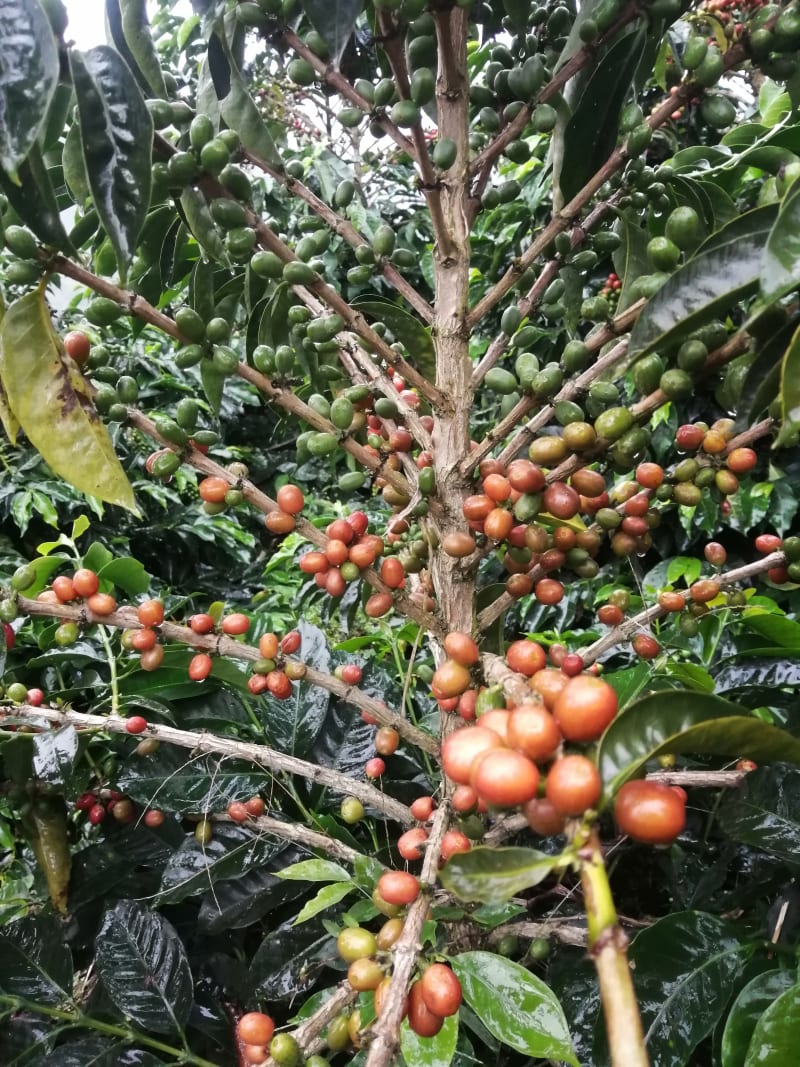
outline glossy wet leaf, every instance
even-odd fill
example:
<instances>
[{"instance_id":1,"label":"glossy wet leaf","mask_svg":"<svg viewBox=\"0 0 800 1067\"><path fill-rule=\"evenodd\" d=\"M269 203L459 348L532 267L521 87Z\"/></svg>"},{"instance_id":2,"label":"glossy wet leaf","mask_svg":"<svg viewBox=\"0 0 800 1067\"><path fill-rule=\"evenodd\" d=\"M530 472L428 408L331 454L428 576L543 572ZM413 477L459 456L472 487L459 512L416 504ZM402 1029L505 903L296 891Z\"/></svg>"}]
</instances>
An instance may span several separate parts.
<instances>
[{"instance_id":1,"label":"glossy wet leaf","mask_svg":"<svg viewBox=\"0 0 800 1067\"><path fill-rule=\"evenodd\" d=\"M232 800L245 800L270 787L272 776L243 761L209 757L194 759L185 751L163 746L150 756L129 761L119 772L118 788L139 803L156 806L166 811L181 812L207 812L224 811Z\"/></svg>"},{"instance_id":2,"label":"glossy wet leaf","mask_svg":"<svg viewBox=\"0 0 800 1067\"><path fill-rule=\"evenodd\" d=\"M606 792L613 793L628 779L636 776L647 761L663 753L687 753L738 756L745 754L756 761L781 760L800 762L800 743L785 732L760 720L743 714L738 705L707 693L679 690L653 693L632 704L611 723L600 741L597 761Z\"/></svg>"},{"instance_id":3,"label":"glossy wet leaf","mask_svg":"<svg viewBox=\"0 0 800 1067\"><path fill-rule=\"evenodd\" d=\"M59 61L57 44L45 12L37 0L0 0L0 53L2 57L2 77L0 81L0 167L16 180L17 169L35 143L47 114L59 77Z\"/></svg>"},{"instance_id":4,"label":"glossy wet leaf","mask_svg":"<svg viewBox=\"0 0 800 1067\"><path fill-rule=\"evenodd\" d=\"M779 392L782 362L794 332L794 324L790 319L778 330L770 333L770 337L758 347L755 360L750 367L742 391L742 397L738 410L739 418L743 426L750 424L764 411Z\"/></svg>"},{"instance_id":5,"label":"glossy wet leaf","mask_svg":"<svg viewBox=\"0 0 800 1067\"><path fill-rule=\"evenodd\" d=\"M58 1067L161 1067L165 1061L139 1048L131 1048L127 1042L96 1034L59 1044L57 1050Z\"/></svg>"},{"instance_id":6,"label":"glossy wet leaf","mask_svg":"<svg viewBox=\"0 0 800 1067\"><path fill-rule=\"evenodd\" d=\"M721 829L733 839L756 847L779 857L794 867L800 862L800 770L781 763L772 767L761 768L747 775L741 787L727 796L725 804L720 806L717 817Z\"/></svg>"},{"instance_id":7,"label":"glossy wet leaf","mask_svg":"<svg viewBox=\"0 0 800 1067\"><path fill-rule=\"evenodd\" d=\"M338 903L355 890L355 885L351 883L336 882L320 888L316 894L305 904L295 919L294 925L299 925L308 921L317 915L328 910Z\"/></svg>"},{"instance_id":8,"label":"glossy wet leaf","mask_svg":"<svg viewBox=\"0 0 800 1067\"><path fill-rule=\"evenodd\" d=\"M352 876L347 869L332 861L317 859L312 859L299 862L283 869L279 874L282 879L315 882L319 881L332 882L342 882L349 881Z\"/></svg>"},{"instance_id":9,"label":"glossy wet leaf","mask_svg":"<svg viewBox=\"0 0 800 1067\"><path fill-rule=\"evenodd\" d=\"M72 789L73 771L79 748L79 740L75 727L65 726L60 729L38 734L34 738L33 766L37 777L48 784L65 787L69 793Z\"/></svg>"},{"instance_id":10,"label":"glossy wet leaf","mask_svg":"<svg viewBox=\"0 0 800 1067\"><path fill-rule=\"evenodd\" d=\"M337 64L354 29L356 21L364 6L364 0L303 0L302 7L311 22L326 43L333 63Z\"/></svg>"},{"instance_id":11,"label":"glossy wet leaf","mask_svg":"<svg viewBox=\"0 0 800 1067\"><path fill-rule=\"evenodd\" d=\"M643 25L637 31L623 36L612 44L596 65L565 128L563 157L558 175L561 191L565 201L569 202L602 165L613 151L618 137L620 112L630 88L645 47L646 35Z\"/></svg>"},{"instance_id":12,"label":"glossy wet leaf","mask_svg":"<svg viewBox=\"0 0 800 1067\"><path fill-rule=\"evenodd\" d=\"M145 1029L161 1033L173 1033L180 1030L187 1021L193 1004L192 975L184 947L174 927L162 916L136 901L129 900L120 902L104 915L96 940L96 960L98 973L110 998L123 1013Z\"/></svg>"},{"instance_id":13,"label":"glossy wet leaf","mask_svg":"<svg viewBox=\"0 0 800 1067\"><path fill-rule=\"evenodd\" d=\"M174 903L207 890L220 881L240 877L253 869L265 866L285 849L285 845L273 838L250 829L222 823L215 825L212 839L203 845L193 834L187 836L177 849L171 853L161 875L159 903Z\"/></svg>"},{"instance_id":14,"label":"glossy wet leaf","mask_svg":"<svg viewBox=\"0 0 800 1067\"><path fill-rule=\"evenodd\" d=\"M764 245L761 263L760 278L761 297L765 303L774 301L800 284L800 182L795 181L782 201L778 215Z\"/></svg>"},{"instance_id":15,"label":"glossy wet leaf","mask_svg":"<svg viewBox=\"0 0 800 1067\"><path fill-rule=\"evenodd\" d=\"M751 949L737 939L735 928L713 915L689 911L666 916L636 936L629 953L646 1042L652 1062L662 1067L684 1067L696 1047L713 1029L721 1017L731 997L739 971Z\"/></svg>"},{"instance_id":16,"label":"glossy wet leaf","mask_svg":"<svg viewBox=\"0 0 800 1067\"><path fill-rule=\"evenodd\" d=\"M123 283L145 220L150 200L153 123L137 83L121 56L110 47L99 46L84 53L70 50L70 65L80 120L81 141L87 176L95 208L114 249Z\"/></svg>"},{"instance_id":17,"label":"glossy wet leaf","mask_svg":"<svg viewBox=\"0 0 800 1067\"><path fill-rule=\"evenodd\" d=\"M211 215L204 194L194 187L188 187L181 192L180 205L186 220L186 224L207 258L213 261L228 265L229 263L222 236Z\"/></svg>"},{"instance_id":18,"label":"glossy wet leaf","mask_svg":"<svg viewBox=\"0 0 800 1067\"><path fill-rule=\"evenodd\" d=\"M770 642L792 651L800 654L800 623L783 615L763 613L753 610L746 612L743 616L744 625L750 630L765 638Z\"/></svg>"},{"instance_id":19,"label":"glossy wet leaf","mask_svg":"<svg viewBox=\"0 0 800 1067\"><path fill-rule=\"evenodd\" d=\"M761 1016L774 1002L779 996L795 984L795 973L789 970L771 970L758 975L745 985L736 998L727 1017L721 1041L721 1067L744 1067L749 1045L757 1023Z\"/></svg>"},{"instance_id":20,"label":"glossy wet leaf","mask_svg":"<svg viewBox=\"0 0 800 1067\"><path fill-rule=\"evenodd\" d=\"M773 221L773 213L765 209L756 209L730 223L706 242L706 246L678 270L648 302L632 331L628 351L630 355L673 344L757 288L762 248Z\"/></svg>"},{"instance_id":21,"label":"glossy wet leaf","mask_svg":"<svg viewBox=\"0 0 800 1067\"><path fill-rule=\"evenodd\" d=\"M92 403L86 381L72 360L65 356L52 326L42 290L38 289L16 300L7 310L0 329L3 356L2 375L9 403L24 432L54 472L77 489L105 501L136 511L132 489L116 455L112 442Z\"/></svg>"},{"instance_id":22,"label":"glossy wet leaf","mask_svg":"<svg viewBox=\"0 0 800 1067\"><path fill-rule=\"evenodd\" d=\"M53 182L54 170L52 174L45 161L39 145L35 144L18 167L19 186L0 170L0 187L21 219L44 244L71 254L74 250L72 243L64 227Z\"/></svg>"},{"instance_id":23,"label":"glossy wet leaf","mask_svg":"<svg viewBox=\"0 0 800 1067\"><path fill-rule=\"evenodd\" d=\"M776 449L793 443L800 428L800 328L797 328L781 360L779 397L781 413L781 425L775 444Z\"/></svg>"},{"instance_id":24,"label":"glossy wet leaf","mask_svg":"<svg viewBox=\"0 0 800 1067\"><path fill-rule=\"evenodd\" d=\"M6 924L0 928L0 988L5 993L52 1005L69 999L72 991L73 969L71 954L64 940L62 923L52 915L30 915Z\"/></svg>"},{"instance_id":25,"label":"glossy wet leaf","mask_svg":"<svg viewBox=\"0 0 800 1067\"><path fill-rule=\"evenodd\" d=\"M293 919L272 930L265 937L251 962L250 975L257 995L267 1001L289 999L309 989L335 955L335 940L322 926L322 917L295 927Z\"/></svg>"},{"instance_id":26,"label":"glossy wet leaf","mask_svg":"<svg viewBox=\"0 0 800 1067\"><path fill-rule=\"evenodd\" d=\"M107 10L111 7L119 8L120 16L120 26L125 47L128 53L125 57L131 68L145 84L151 95L166 100L169 95L165 84L161 63L154 44L148 17L146 0L112 0L111 4L107 3ZM118 34L114 33L115 44L119 44ZM113 20L109 11L109 22Z\"/></svg>"},{"instance_id":27,"label":"glossy wet leaf","mask_svg":"<svg viewBox=\"0 0 800 1067\"><path fill-rule=\"evenodd\" d=\"M442 886L462 900L486 903L495 903L507 900L523 889L539 884L559 865L559 857L547 855L533 849L517 847L494 848L480 846L468 852L456 854L441 869L439 876Z\"/></svg>"},{"instance_id":28,"label":"glossy wet leaf","mask_svg":"<svg viewBox=\"0 0 800 1067\"><path fill-rule=\"evenodd\" d=\"M410 1028L407 1018L403 1020L400 1029L400 1048L406 1067L448 1067L453 1062L459 1035L459 1019L458 1014L446 1017L439 1032L431 1038L422 1038Z\"/></svg>"},{"instance_id":29,"label":"glossy wet leaf","mask_svg":"<svg viewBox=\"0 0 800 1067\"><path fill-rule=\"evenodd\" d=\"M563 1011L556 997L546 984L519 964L491 952L475 951L452 957L450 963L461 983L465 1000L489 1032L503 1043L528 1056L553 1059L577 1065Z\"/></svg>"},{"instance_id":30,"label":"glossy wet leaf","mask_svg":"<svg viewBox=\"0 0 800 1067\"><path fill-rule=\"evenodd\" d=\"M435 381L436 361L433 343L430 332L414 315L388 300L372 298L359 298L353 301L353 306L369 320L383 321L396 337L408 350L410 362L430 381Z\"/></svg>"},{"instance_id":31,"label":"glossy wet leaf","mask_svg":"<svg viewBox=\"0 0 800 1067\"><path fill-rule=\"evenodd\" d=\"M300 883L284 882L277 877L277 871L286 863L292 861L302 854L300 850L286 845L283 850L275 852L265 865L247 871L242 876L221 881L208 890L202 902L198 918L198 926L203 933L214 934L233 929L245 929L276 909L306 894L308 888Z\"/></svg>"},{"instance_id":32,"label":"glossy wet leaf","mask_svg":"<svg viewBox=\"0 0 800 1067\"><path fill-rule=\"evenodd\" d=\"M256 156L275 167L282 168L281 159L275 144L258 108L247 90L246 84L229 49L228 43L215 33L209 39L208 59L215 90L219 102L220 112L226 124L238 134L244 147Z\"/></svg>"},{"instance_id":33,"label":"glossy wet leaf","mask_svg":"<svg viewBox=\"0 0 800 1067\"><path fill-rule=\"evenodd\" d=\"M305 681L293 684L293 693L287 700L280 700L267 693L262 697L258 711L264 725L269 744L282 751L303 758L307 758L323 728L330 704L330 696L328 692ZM300 657L307 665L330 674L330 652L323 632L317 627L300 618L297 628L301 635Z\"/></svg>"},{"instance_id":34,"label":"glossy wet leaf","mask_svg":"<svg viewBox=\"0 0 800 1067\"><path fill-rule=\"evenodd\" d=\"M796 1057L800 1032L800 984L795 984L776 999L764 1012L756 1024L745 1061L745 1067L784 1067Z\"/></svg>"}]
</instances>

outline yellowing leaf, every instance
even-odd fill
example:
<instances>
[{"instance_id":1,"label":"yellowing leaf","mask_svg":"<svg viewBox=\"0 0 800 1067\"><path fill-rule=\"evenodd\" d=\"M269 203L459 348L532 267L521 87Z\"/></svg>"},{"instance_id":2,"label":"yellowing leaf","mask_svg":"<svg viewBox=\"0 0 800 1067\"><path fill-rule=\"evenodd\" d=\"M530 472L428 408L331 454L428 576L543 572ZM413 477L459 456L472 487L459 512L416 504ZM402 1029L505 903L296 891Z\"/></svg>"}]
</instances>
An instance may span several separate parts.
<instances>
[{"instance_id":1,"label":"yellowing leaf","mask_svg":"<svg viewBox=\"0 0 800 1067\"><path fill-rule=\"evenodd\" d=\"M794 334L781 362L781 377L780 398L782 422L779 434L772 447L780 448L791 444L800 426L800 327Z\"/></svg>"},{"instance_id":2,"label":"yellowing leaf","mask_svg":"<svg viewBox=\"0 0 800 1067\"><path fill-rule=\"evenodd\" d=\"M63 355L62 346L52 327L42 289L37 289L14 302L7 310L0 329L0 346L2 350L2 378L10 408L26 435L55 473L79 490L107 502L137 511L132 489L116 455L112 442L93 405L89 387L73 362Z\"/></svg>"},{"instance_id":3,"label":"yellowing leaf","mask_svg":"<svg viewBox=\"0 0 800 1067\"><path fill-rule=\"evenodd\" d=\"M0 420L7 436L13 445L16 441L17 435L19 431L19 424L9 406L3 383L3 357L2 346L0 343ZM5 305L0 294L0 324L2 321L5 310Z\"/></svg>"}]
</instances>

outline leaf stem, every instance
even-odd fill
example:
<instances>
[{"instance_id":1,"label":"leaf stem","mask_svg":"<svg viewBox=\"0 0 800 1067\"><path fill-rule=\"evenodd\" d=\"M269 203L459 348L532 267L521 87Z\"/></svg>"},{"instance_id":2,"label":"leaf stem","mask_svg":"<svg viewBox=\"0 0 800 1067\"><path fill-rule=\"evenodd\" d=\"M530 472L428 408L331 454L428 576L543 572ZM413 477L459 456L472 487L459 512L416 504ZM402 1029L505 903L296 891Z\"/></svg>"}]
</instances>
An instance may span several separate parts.
<instances>
[{"instance_id":1,"label":"leaf stem","mask_svg":"<svg viewBox=\"0 0 800 1067\"><path fill-rule=\"evenodd\" d=\"M130 1027L103 1022L86 1015L77 1008L70 1010L56 1008L23 998L0 993L0 1004L7 1004L9 1007L27 1011L65 1022L72 1026L92 1029L100 1033L119 1038L127 1042L132 1041L171 1056L180 1062L200 1067L217 1067L213 1062L196 1055L186 1048L178 1048L149 1037L145 1034Z\"/></svg>"},{"instance_id":2,"label":"leaf stem","mask_svg":"<svg viewBox=\"0 0 800 1067\"><path fill-rule=\"evenodd\" d=\"M111 647L106 627L99 625L98 630L102 645L105 651L109 668L109 685L111 693L111 713L115 715L120 714L119 683L116 658Z\"/></svg>"},{"instance_id":3,"label":"leaf stem","mask_svg":"<svg viewBox=\"0 0 800 1067\"><path fill-rule=\"evenodd\" d=\"M581 882L583 888L588 929L589 952L596 969L605 1019L612 1067L649 1067L640 1015L627 956L627 936L619 925L597 831L592 829L585 844L578 852Z\"/></svg>"}]
</instances>

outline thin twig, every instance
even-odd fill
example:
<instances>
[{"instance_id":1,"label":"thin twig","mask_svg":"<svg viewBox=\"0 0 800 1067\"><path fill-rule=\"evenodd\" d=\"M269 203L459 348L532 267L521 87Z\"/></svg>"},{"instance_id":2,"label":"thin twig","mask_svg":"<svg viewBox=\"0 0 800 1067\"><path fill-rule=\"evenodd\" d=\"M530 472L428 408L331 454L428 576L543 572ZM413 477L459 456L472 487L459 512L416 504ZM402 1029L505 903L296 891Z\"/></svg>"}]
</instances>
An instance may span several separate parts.
<instances>
[{"instance_id":1,"label":"thin twig","mask_svg":"<svg viewBox=\"0 0 800 1067\"><path fill-rule=\"evenodd\" d=\"M282 772L300 776L314 783L328 787L341 794L354 796L386 817L405 825L414 822L407 806L388 796L372 785L323 766L313 764L262 745L240 741L203 732L199 733L182 730L163 724L148 723L146 730L135 736L139 739L151 738L187 749L195 753L213 753L244 760L273 772ZM131 736L127 731L127 719L122 717L93 715L65 709L32 706L22 704L5 709L6 719L18 719L34 723L40 721Z\"/></svg>"},{"instance_id":2,"label":"thin twig","mask_svg":"<svg viewBox=\"0 0 800 1067\"><path fill-rule=\"evenodd\" d=\"M438 747L435 739L409 722L401 715L386 708L383 704L356 687L348 685L334 676L303 663L305 671L303 678L312 685L316 685L367 712L379 721L393 727L409 742L432 754L436 754ZM18 601L19 610L25 614L37 617L48 617L74 621L80 624L98 623L125 629L141 629L134 607L122 607L106 616L94 616L86 606L75 604L58 604L19 596ZM244 643L224 634L197 634L189 627L166 621L157 628L161 637L209 653L252 662L263 658L258 648ZM299 665L303 661L291 660Z\"/></svg>"},{"instance_id":3,"label":"thin twig","mask_svg":"<svg viewBox=\"0 0 800 1067\"><path fill-rule=\"evenodd\" d=\"M421 892L416 901L410 906L404 921L403 931L395 945L393 953L393 972L381 1015L376 1021L370 1033L370 1045L365 1067L389 1067L393 1062L399 1043L399 1031L407 991L421 948L421 932L430 907L429 893L437 878L441 852L441 843L450 818L450 803L445 798L435 813L428 840L420 878Z\"/></svg>"}]
</instances>

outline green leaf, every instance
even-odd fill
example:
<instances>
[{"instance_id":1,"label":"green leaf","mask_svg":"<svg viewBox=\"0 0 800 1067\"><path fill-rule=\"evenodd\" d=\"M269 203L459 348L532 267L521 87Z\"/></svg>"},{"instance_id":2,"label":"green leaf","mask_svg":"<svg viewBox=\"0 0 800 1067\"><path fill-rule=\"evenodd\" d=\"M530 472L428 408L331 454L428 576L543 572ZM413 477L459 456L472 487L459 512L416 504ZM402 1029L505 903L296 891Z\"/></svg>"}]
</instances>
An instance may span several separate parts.
<instances>
[{"instance_id":1,"label":"green leaf","mask_svg":"<svg viewBox=\"0 0 800 1067\"><path fill-rule=\"evenodd\" d=\"M764 241L772 225L774 214L771 208L758 208L733 221L711 237L692 259L679 269L672 276L647 304L632 331L628 351L629 355L670 346L756 289Z\"/></svg>"},{"instance_id":2,"label":"green leaf","mask_svg":"<svg viewBox=\"0 0 800 1067\"><path fill-rule=\"evenodd\" d=\"M247 90L245 82L235 62L227 42L217 32L209 38L208 58L215 91L220 103L220 112L227 125L239 135L243 145L249 152L277 168L282 168L282 163L277 149L258 108Z\"/></svg>"},{"instance_id":3,"label":"green leaf","mask_svg":"<svg viewBox=\"0 0 800 1067\"><path fill-rule=\"evenodd\" d=\"M185 754L163 747L145 759L130 762L121 771L118 778L118 787L136 801L146 805L155 804L167 811L182 812L207 812L224 811L232 800L246 800L269 786L272 780L268 773L256 770L242 761L205 759L195 760Z\"/></svg>"},{"instance_id":4,"label":"green leaf","mask_svg":"<svg viewBox=\"0 0 800 1067\"><path fill-rule=\"evenodd\" d=\"M612 260L615 272L622 282L618 307L621 312L634 302L633 285L640 276L651 271L647 251L649 236L647 230L641 227L639 218L631 212L618 212L618 219L613 228L621 239L621 245L612 254Z\"/></svg>"},{"instance_id":5,"label":"green leaf","mask_svg":"<svg viewBox=\"0 0 800 1067\"><path fill-rule=\"evenodd\" d=\"M773 970L759 974L744 986L736 998L726 1020L720 1047L721 1067L744 1067L748 1048L757 1023L764 1011L772 1005L781 994L794 985L794 974L787 970Z\"/></svg>"},{"instance_id":6,"label":"green leaf","mask_svg":"<svg viewBox=\"0 0 800 1067\"><path fill-rule=\"evenodd\" d=\"M139 561L131 557L114 558L97 571L99 578L111 582L122 589L131 597L146 592L150 585L150 576Z\"/></svg>"},{"instance_id":7,"label":"green leaf","mask_svg":"<svg viewBox=\"0 0 800 1067\"><path fill-rule=\"evenodd\" d=\"M688 689L709 693L713 693L715 689L715 684L714 680L707 670L698 664L669 661L664 666L662 670L664 676L676 679Z\"/></svg>"},{"instance_id":8,"label":"green leaf","mask_svg":"<svg viewBox=\"0 0 800 1067\"><path fill-rule=\"evenodd\" d=\"M783 764L761 768L747 775L741 788L731 793L718 811L717 816L720 827L733 840L752 845L781 858L785 862L795 867L800 861L800 770Z\"/></svg>"},{"instance_id":9,"label":"green leaf","mask_svg":"<svg viewBox=\"0 0 800 1067\"><path fill-rule=\"evenodd\" d=\"M73 970L71 954L65 942L61 923L52 915L26 916L4 925L0 931L0 988L5 993L52 1005L71 999Z\"/></svg>"},{"instance_id":10,"label":"green leaf","mask_svg":"<svg viewBox=\"0 0 800 1067\"><path fill-rule=\"evenodd\" d=\"M86 167L82 150L80 124L74 120L67 131L62 152L62 164L65 182L73 198L78 205L84 205L90 196L91 192L86 171Z\"/></svg>"},{"instance_id":11,"label":"green leaf","mask_svg":"<svg viewBox=\"0 0 800 1067\"><path fill-rule=\"evenodd\" d=\"M317 859L311 859L294 864L278 873L278 877L283 879L313 882L321 881L326 882L344 882L353 880L351 874L343 867L335 862Z\"/></svg>"},{"instance_id":12,"label":"green leaf","mask_svg":"<svg viewBox=\"0 0 800 1067\"><path fill-rule=\"evenodd\" d=\"M294 921L290 920L271 930L269 936L264 938L251 963L249 977L254 995L268 1002L291 999L310 988L328 965L335 953L335 940L325 929L323 920L319 919L308 924L294 925Z\"/></svg>"},{"instance_id":13,"label":"green leaf","mask_svg":"<svg viewBox=\"0 0 800 1067\"><path fill-rule=\"evenodd\" d=\"M72 778L75 761L78 755L79 741L74 727L66 726L58 730L34 735L34 746L33 765L36 776L49 784L65 787L72 792Z\"/></svg>"},{"instance_id":14,"label":"green leaf","mask_svg":"<svg viewBox=\"0 0 800 1067\"><path fill-rule=\"evenodd\" d=\"M695 557L678 556L670 560L667 569L666 576L669 583L674 584L683 578L687 585L691 585L700 575L702 568L701 561Z\"/></svg>"},{"instance_id":15,"label":"green leaf","mask_svg":"<svg viewBox=\"0 0 800 1067\"><path fill-rule=\"evenodd\" d=\"M598 766L607 794L612 795L626 781L638 774L645 763L663 753L688 753L739 756L744 754L759 762L779 759L800 763L800 742L784 731L743 714L739 706L721 698L704 693L681 690L653 693L634 703L613 721L601 739L598 752Z\"/></svg>"},{"instance_id":16,"label":"green leaf","mask_svg":"<svg viewBox=\"0 0 800 1067\"><path fill-rule=\"evenodd\" d=\"M364 5L363 0L303 0L302 7L314 27L322 37L328 47L333 64L337 64L354 29L356 21Z\"/></svg>"},{"instance_id":17,"label":"green leaf","mask_svg":"<svg viewBox=\"0 0 800 1067\"><path fill-rule=\"evenodd\" d=\"M621 710L627 707L640 693L644 689L648 687L652 674L651 668L646 662L641 662L634 667L612 672L603 676L617 693L619 706Z\"/></svg>"},{"instance_id":18,"label":"green leaf","mask_svg":"<svg viewBox=\"0 0 800 1067\"><path fill-rule=\"evenodd\" d=\"M565 1061L578 1067L564 1015L558 1000L545 983L518 964L490 952L476 951L461 954L451 959L451 965L461 983L465 1001L475 1012L488 1031L506 1045L527 1056Z\"/></svg>"},{"instance_id":19,"label":"green leaf","mask_svg":"<svg viewBox=\"0 0 800 1067\"><path fill-rule=\"evenodd\" d=\"M35 143L46 117L59 77L58 47L47 17L37 0L0 0L0 52L3 70L0 82L0 166L16 183L18 168Z\"/></svg>"},{"instance_id":20,"label":"green leaf","mask_svg":"<svg viewBox=\"0 0 800 1067\"><path fill-rule=\"evenodd\" d=\"M533 849L518 847L493 848L489 847L477 847L468 852L456 854L441 869L439 877L443 886L462 900L490 903L504 902L521 890L539 884L557 867L564 864L561 857L547 855Z\"/></svg>"},{"instance_id":21,"label":"green leaf","mask_svg":"<svg viewBox=\"0 0 800 1067\"><path fill-rule=\"evenodd\" d=\"M79 538L90 528L91 522L87 515L79 515L74 519L70 533L70 537L74 542Z\"/></svg>"},{"instance_id":22,"label":"green leaf","mask_svg":"<svg viewBox=\"0 0 800 1067\"><path fill-rule=\"evenodd\" d=\"M96 938L96 963L98 973L110 998L123 1014L145 1029L161 1033L173 1033L181 1030L188 1018L193 1005L192 976L184 947L174 927L158 913L151 911L137 901L123 900L105 914Z\"/></svg>"},{"instance_id":23,"label":"green leaf","mask_svg":"<svg viewBox=\"0 0 800 1067\"><path fill-rule=\"evenodd\" d=\"M787 111L791 110L791 101L789 95L783 87L767 77L759 89L758 100L759 110L764 126L771 128L776 125Z\"/></svg>"},{"instance_id":24,"label":"green leaf","mask_svg":"<svg viewBox=\"0 0 800 1067\"><path fill-rule=\"evenodd\" d=\"M356 889L352 883L336 882L321 888L303 907L294 920L294 925L300 925L333 906ZM282 877L279 871L278 876Z\"/></svg>"},{"instance_id":25,"label":"green leaf","mask_svg":"<svg viewBox=\"0 0 800 1067\"><path fill-rule=\"evenodd\" d=\"M117 504L137 513L132 489L120 464L107 431L94 409L86 380L73 362L62 355L62 347L52 327L42 288L18 298L8 309L0 329L0 345L2 349L2 378L10 406L26 435L55 473L77 489L112 504Z\"/></svg>"},{"instance_id":26,"label":"green leaf","mask_svg":"<svg viewBox=\"0 0 800 1067\"><path fill-rule=\"evenodd\" d=\"M258 921L266 914L304 895L305 889L300 883L281 882L274 873L287 862L294 860L300 853L296 848L286 846L273 854L266 865L249 870L240 877L217 882L205 895L198 916L198 927L204 933L215 934L231 929L243 929Z\"/></svg>"},{"instance_id":27,"label":"green leaf","mask_svg":"<svg viewBox=\"0 0 800 1067\"><path fill-rule=\"evenodd\" d=\"M642 24L637 30L622 37L614 43L596 65L564 130L564 151L557 178L565 201L569 202L603 164L614 149L618 135L620 113L632 83L646 43L646 28Z\"/></svg>"},{"instance_id":28,"label":"green leaf","mask_svg":"<svg viewBox=\"0 0 800 1067\"><path fill-rule=\"evenodd\" d=\"M791 341L782 358L780 368L780 387L779 396L781 411L781 425L773 447L778 448L792 444L800 427L800 326L792 336Z\"/></svg>"},{"instance_id":29,"label":"green leaf","mask_svg":"<svg viewBox=\"0 0 800 1067\"><path fill-rule=\"evenodd\" d=\"M153 42L147 11L146 0L125 0L121 5L121 19L124 38L138 69L154 96L164 99L169 98L163 75L161 64Z\"/></svg>"},{"instance_id":30,"label":"green leaf","mask_svg":"<svg viewBox=\"0 0 800 1067\"><path fill-rule=\"evenodd\" d=\"M372 298L365 299L359 298L353 301L353 306L358 311L374 320L383 321L396 337L408 350L409 360L429 381L435 381L436 369L435 353L430 331L409 312L388 300Z\"/></svg>"},{"instance_id":31,"label":"green leaf","mask_svg":"<svg viewBox=\"0 0 800 1067\"><path fill-rule=\"evenodd\" d=\"M254 835L252 831L234 825L222 823L215 826L213 838L208 843L200 843L192 833L172 852L162 873L158 898L159 904L175 903L202 892L224 880L240 878L251 870L262 867L285 850L285 844L265 834Z\"/></svg>"},{"instance_id":32,"label":"green leaf","mask_svg":"<svg viewBox=\"0 0 800 1067\"><path fill-rule=\"evenodd\" d=\"M108 46L99 46L83 53L70 49L70 65L80 118L81 141L87 176L95 206L115 252L123 284L149 207L151 183L151 158L153 123L137 83L121 56Z\"/></svg>"},{"instance_id":33,"label":"green leaf","mask_svg":"<svg viewBox=\"0 0 800 1067\"><path fill-rule=\"evenodd\" d=\"M766 303L776 300L796 287L800 281L800 182L795 181L783 200L778 215L763 248L760 271L760 287L762 300Z\"/></svg>"},{"instance_id":34,"label":"green leaf","mask_svg":"<svg viewBox=\"0 0 800 1067\"><path fill-rule=\"evenodd\" d=\"M180 204L190 231L206 256L213 261L229 266L230 262L226 252L222 236L211 215L204 194L199 190L190 185L181 193Z\"/></svg>"},{"instance_id":35,"label":"green leaf","mask_svg":"<svg viewBox=\"0 0 800 1067\"><path fill-rule=\"evenodd\" d=\"M14 184L6 174L0 171L0 186L21 220L29 226L43 244L71 253L74 249L61 220L59 207L50 173L44 161L42 152L38 145L33 145L26 159L18 166L19 185Z\"/></svg>"},{"instance_id":36,"label":"green leaf","mask_svg":"<svg viewBox=\"0 0 800 1067\"><path fill-rule=\"evenodd\" d=\"M752 1037L745 1062L745 1067L785 1067L796 1057L800 1032L800 984L796 984L781 995L767 1008L757 1023Z\"/></svg>"},{"instance_id":37,"label":"green leaf","mask_svg":"<svg viewBox=\"0 0 800 1067\"><path fill-rule=\"evenodd\" d=\"M224 389L225 375L220 373L214 366L211 360L203 359L200 368L200 376L205 396L212 411L218 416L220 411Z\"/></svg>"},{"instance_id":38,"label":"green leaf","mask_svg":"<svg viewBox=\"0 0 800 1067\"><path fill-rule=\"evenodd\" d=\"M774 643L794 652L800 654L800 623L781 615L763 613L757 609L749 609L744 612L742 621L747 628Z\"/></svg>"},{"instance_id":39,"label":"green leaf","mask_svg":"<svg viewBox=\"0 0 800 1067\"><path fill-rule=\"evenodd\" d=\"M270 744L284 752L307 759L324 726L330 705L330 696L326 690L303 681L295 685L293 695L288 700L279 700L267 693L261 699L261 717ZM331 668L330 654L325 636L319 628L301 619L297 628L301 634L303 659L306 664L328 674Z\"/></svg>"},{"instance_id":40,"label":"green leaf","mask_svg":"<svg viewBox=\"0 0 800 1067\"><path fill-rule=\"evenodd\" d=\"M458 1014L446 1017L439 1032L431 1038L422 1038L411 1029L407 1019L403 1020L400 1030L400 1048L406 1067L449 1067L453 1060L458 1040L459 1023Z\"/></svg>"},{"instance_id":41,"label":"green leaf","mask_svg":"<svg viewBox=\"0 0 800 1067\"><path fill-rule=\"evenodd\" d=\"M666 916L636 936L629 953L648 1051L652 1062L662 1067L682 1067L691 1061L691 1052L712 1031L729 1002L743 959L751 951L736 939L733 927L714 916L698 912L684 912Z\"/></svg>"}]
</instances>

